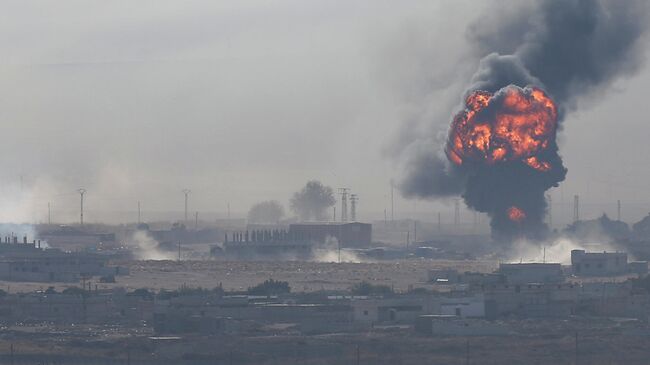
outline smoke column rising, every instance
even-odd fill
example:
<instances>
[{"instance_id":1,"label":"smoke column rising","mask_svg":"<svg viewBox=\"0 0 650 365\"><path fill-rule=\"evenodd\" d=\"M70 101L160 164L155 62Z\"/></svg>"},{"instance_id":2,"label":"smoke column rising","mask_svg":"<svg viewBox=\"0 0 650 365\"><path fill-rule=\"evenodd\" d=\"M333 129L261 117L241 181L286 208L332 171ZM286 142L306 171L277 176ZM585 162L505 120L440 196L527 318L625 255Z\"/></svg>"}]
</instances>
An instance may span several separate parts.
<instances>
[{"instance_id":1,"label":"smoke column rising","mask_svg":"<svg viewBox=\"0 0 650 365\"><path fill-rule=\"evenodd\" d=\"M469 38L477 52L485 54L463 95L464 106L453 121L446 148L433 153L426 149L406 149L413 152L407 159L405 174L400 187L405 197L433 198L462 195L468 207L490 214L494 239L505 241L526 237L536 239L542 238L548 229L543 221L546 210L544 192L564 179L566 171L562 164L555 138L566 113L576 108L578 99L596 94L617 77L634 73L642 63L642 37L647 27L647 4L642 1L557 1L547 0L521 6L514 12L502 12L493 6L494 13L486 15L469 28ZM501 114L523 115L527 112L503 102L510 95L518 95L533 104L532 96L536 91L548 97L556 109L550 138L546 138L536 129L543 124L536 119L521 134L544 143L519 155L515 152L521 136L504 140L503 136L517 129L520 124L499 122ZM483 152L481 164L473 153L459 162L454 139L458 116L467 115L473 108L470 103L478 94L485 93L481 112L470 124L466 149Z\"/></svg>"}]
</instances>

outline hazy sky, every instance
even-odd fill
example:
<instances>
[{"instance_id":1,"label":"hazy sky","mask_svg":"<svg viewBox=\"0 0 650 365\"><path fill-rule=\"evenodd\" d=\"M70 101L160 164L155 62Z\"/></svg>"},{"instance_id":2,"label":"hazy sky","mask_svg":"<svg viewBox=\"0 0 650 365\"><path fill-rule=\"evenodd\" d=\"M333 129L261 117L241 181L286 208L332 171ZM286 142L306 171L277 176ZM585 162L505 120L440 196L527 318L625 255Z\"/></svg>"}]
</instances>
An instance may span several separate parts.
<instances>
[{"instance_id":1,"label":"hazy sky","mask_svg":"<svg viewBox=\"0 0 650 365\"><path fill-rule=\"evenodd\" d=\"M110 211L134 210L139 199L147 211L182 211L182 188L192 188L191 210L224 212L229 201L234 212L244 212L255 202L272 198L283 202L308 179L316 178L334 187L347 186L360 195L360 214L374 219L388 206L390 178L399 178L395 155L404 133L432 133L421 122L454 108L467 79L476 68L477 57L466 45L466 26L478 16L509 5L501 0L499 7L473 1L161 1L0 1L0 189L3 220L45 220L48 200L69 220L78 204L77 187L87 188L88 219L100 220ZM631 221L650 211L649 119L645 110L650 71L646 68L633 78L619 80L601 95L582 101L579 112L568 115L559 145L569 171L564 188L552 192L558 201L579 192L585 204L624 201ZM437 210L435 204L420 202L417 211ZM412 202L397 201L399 211L413 210Z\"/></svg>"}]
</instances>

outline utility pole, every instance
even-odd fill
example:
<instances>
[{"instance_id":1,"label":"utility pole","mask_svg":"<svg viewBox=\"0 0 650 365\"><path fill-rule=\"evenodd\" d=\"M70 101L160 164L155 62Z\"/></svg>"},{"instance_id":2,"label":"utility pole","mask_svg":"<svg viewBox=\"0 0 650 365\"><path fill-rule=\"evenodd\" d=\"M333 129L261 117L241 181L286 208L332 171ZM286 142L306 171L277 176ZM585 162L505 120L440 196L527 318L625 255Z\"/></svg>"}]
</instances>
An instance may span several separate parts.
<instances>
[{"instance_id":1,"label":"utility pole","mask_svg":"<svg viewBox=\"0 0 650 365\"><path fill-rule=\"evenodd\" d=\"M574 223L578 222L580 218L579 211L579 195L574 195Z\"/></svg>"},{"instance_id":2,"label":"utility pole","mask_svg":"<svg viewBox=\"0 0 650 365\"><path fill-rule=\"evenodd\" d=\"M184 200L184 221L187 225L188 217L188 198L191 191L190 189L183 189L182 191L184 194Z\"/></svg>"},{"instance_id":3,"label":"utility pole","mask_svg":"<svg viewBox=\"0 0 650 365\"><path fill-rule=\"evenodd\" d=\"M442 234L441 219L441 214L439 211L437 215L438 221L438 234Z\"/></svg>"},{"instance_id":4,"label":"utility pole","mask_svg":"<svg viewBox=\"0 0 650 365\"><path fill-rule=\"evenodd\" d=\"M182 242L178 241L178 262L182 261L181 260L181 243Z\"/></svg>"},{"instance_id":5,"label":"utility pole","mask_svg":"<svg viewBox=\"0 0 650 365\"><path fill-rule=\"evenodd\" d=\"M230 219L231 217L230 204L228 201L227 206L227 218Z\"/></svg>"},{"instance_id":6,"label":"utility pole","mask_svg":"<svg viewBox=\"0 0 650 365\"><path fill-rule=\"evenodd\" d=\"M336 222L336 206L334 206L333 209L333 222Z\"/></svg>"},{"instance_id":7,"label":"utility pole","mask_svg":"<svg viewBox=\"0 0 650 365\"><path fill-rule=\"evenodd\" d=\"M414 221L414 230L413 241L414 243L417 242L417 221Z\"/></svg>"},{"instance_id":8,"label":"utility pole","mask_svg":"<svg viewBox=\"0 0 650 365\"><path fill-rule=\"evenodd\" d=\"M80 225L82 225L83 227L84 221L84 194L86 193L86 189L82 188L81 188L77 190L79 192L80 196Z\"/></svg>"},{"instance_id":9,"label":"utility pole","mask_svg":"<svg viewBox=\"0 0 650 365\"><path fill-rule=\"evenodd\" d=\"M48 209L48 225L51 225L51 204L49 201L47 205Z\"/></svg>"},{"instance_id":10,"label":"utility pole","mask_svg":"<svg viewBox=\"0 0 650 365\"><path fill-rule=\"evenodd\" d=\"M338 262L340 265L341 261L341 245L340 240L337 240L338 259Z\"/></svg>"},{"instance_id":11,"label":"utility pole","mask_svg":"<svg viewBox=\"0 0 650 365\"><path fill-rule=\"evenodd\" d=\"M137 202L138 212L138 224L141 224L141 205L140 201Z\"/></svg>"},{"instance_id":12,"label":"utility pole","mask_svg":"<svg viewBox=\"0 0 650 365\"><path fill-rule=\"evenodd\" d=\"M617 220L620 221L621 221L621 201L619 200L617 200Z\"/></svg>"},{"instance_id":13,"label":"utility pole","mask_svg":"<svg viewBox=\"0 0 650 365\"><path fill-rule=\"evenodd\" d=\"M350 195L351 209L351 221L355 222L356 220L356 210L358 199L358 195L356 194L352 194Z\"/></svg>"},{"instance_id":14,"label":"utility pole","mask_svg":"<svg viewBox=\"0 0 650 365\"><path fill-rule=\"evenodd\" d=\"M195 213L195 230L199 229L198 228L198 215L199 215L198 211L196 212Z\"/></svg>"}]
</instances>

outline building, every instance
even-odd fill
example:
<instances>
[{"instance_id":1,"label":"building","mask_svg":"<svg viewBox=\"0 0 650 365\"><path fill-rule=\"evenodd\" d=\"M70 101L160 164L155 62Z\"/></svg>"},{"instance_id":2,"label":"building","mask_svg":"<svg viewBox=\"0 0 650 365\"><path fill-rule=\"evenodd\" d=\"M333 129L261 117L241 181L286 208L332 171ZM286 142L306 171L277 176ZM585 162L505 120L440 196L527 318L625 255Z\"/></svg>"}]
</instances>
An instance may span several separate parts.
<instances>
[{"instance_id":1,"label":"building","mask_svg":"<svg viewBox=\"0 0 650 365\"><path fill-rule=\"evenodd\" d=\"M432 336L500 336L514 334L514 332L507 326L503 324L479 319L473 319L463 318L452 315L421 315L415 322L415 331L420 334Z\"/></svg>"},{"instance_id":2,"label":"building","mask_svg":"<svg viewBox=\"0 0 650 365\"><path fill-rule=\"evenodd\" d=\"M451 315L463 318L478 318L485 317L485 300L482 294L477 294L472 296L448 297L441 298L440 305L440 313L443 315Z\"/></svg>"},{"instance_id":3,"label":"building","mask_svg":"<svg viewBox=\"0 0 650 365\"><path fill-rule=\"evenodd\" d=\"M35 241L29 244L25 237L22 243L17 243L16 239L11 240L5 239L4 243L0 243L0 280L32 282L77 282L84 278L95 276L119 275L126 271L118 267L106 267L107 258L99 254L83 252L65 252L58 249L40 249L40 242Z\"/></svg>"},{"instance_id":4,"label":"building","mask_svg":"<svg viewBox=\"0 0 650 365\"><path fill-rule=\"evenodd\" d=\"M264 260L269 259L292 260L306 260L311 258L313 254L314 243L291 234L287 230L276 229L272 230L248 230L241 232L233 232L229 235L225 233L223 246L213 246L211 249L211 255L215 257L224 257L228 259L243 260Z\"/></svg>"},{"instance_id":5,"label":"building","mask_svg":"<svg viewBox=\"0 0 650 365\"><path fill-rule=\"evenodd\" d=\"M335 238L343 248L366 248L370 246L372 241L372 225L368 223L352 222L308 222L304 223L297 223L289 225L289 234L294 237L304 240L312 241L320 243L325 243L330 238Z\"/></svg>"},{"instance_id":6,"label":"building","mask_svg":"<svg viewBox=\"0 0 650 365\"><path fill-rule=\"evenodd\" d=\"M527 317L565 317L574 313L578 300L579 286L572 284L530 283L528 284L498 284L486 286L482 291L485 299L485 311L486 317L492 319L506 316Z\"/></svg>"},{"instance_id":7,"label":"building","mask_svg":"<svg viewBox=\"0 0 650 365\"><path fill-rule=\"evenodd\" d=\"M544 283L559 283L564 282L565 278L562 269L561 264L557 263L516 263L514 264L500 264L497 272L504 276L506 282L510 284Z\"/></svg>"},{"instance_id":8,"label":"building","mask_svg":"<svg viewBox=\"0 0 650 365\"><path fill-rule=\"evenodd\" d=\"M222 250L220 251L215 248L211 249L211 254L217 257L222 254L226 259L239 260L265 260L269 259L288 260L306 260L311 258L313 253L313 246L310 242L292 241L254 241L242 241L240 242L234 241L224 243Z\"/></svg>"},{"instance_id":9,"label":"building","mask_svg":"<svg viewBox=\"0 0 650 365\"><path fill-rule=\"evenodd\" d=\"M627 253L611 252L587 252L584 250L571 250L571 262L573 274L577 276L607 276L622 275L628 273L628 258Z\"/></svg>"},{"instance_id":10,"label":"building","mask_svg":"<svg viewBox=\"0 0 650 365\"><path fill-rule=\"evenodd\" d=\"M39 232L38 237L39 239L47 242L49 246L69 250L84 250L90 248L96 248L103 245L114 245L116 242L115 234L111 233L104 233L90 232L69 226L63 225L54 230Z\"/></svg>"},{"instance_id":11,"label":"building","mask_svg":"<svg viewBox=\"0 0 650 365\"><path fill-rule=\"evenodd\" d=\"M354 298L351 303L353 310L353 317L355 322L371 324L382 323L386 322L393 323L412 323L419 315L435 313L439 312L439 302L430 296L399 296L387 298Z\"/></svg>"},{"instance_id":12,"label":"building","mask_svg":"<svg viewBox=\"0 0 650 365\"><path fill-rule=\"evenodd\" d=\"M121 289L106 291L89 290L85 291L80 288L75 293L57 292L52 289L45 291L29 293L11 293L0 297L0 316L5 323L38 323L49 322L70 324L71 323L83 323L106 324L114 325L120 323L139 323L152 319L153 307L153 300L148 300L139 296L130 295Z\"/></svg>"},{"instance_id":13,"label":"building","mask_svg":"<svg viewBox=\"0 0 650 365\"><path fill-rule=\"evenodd\" d=\"M147 224L140 224L138 227L139 230L146 231L150 236L163 245L173 246L179 243L186 244L209 243L215 243L219 241L223 234L222 229L213 228L191 229L187 229L185 225L180 223L174 223L170 229L162 230L151 230Z\"/></svg>"}]
</instances>

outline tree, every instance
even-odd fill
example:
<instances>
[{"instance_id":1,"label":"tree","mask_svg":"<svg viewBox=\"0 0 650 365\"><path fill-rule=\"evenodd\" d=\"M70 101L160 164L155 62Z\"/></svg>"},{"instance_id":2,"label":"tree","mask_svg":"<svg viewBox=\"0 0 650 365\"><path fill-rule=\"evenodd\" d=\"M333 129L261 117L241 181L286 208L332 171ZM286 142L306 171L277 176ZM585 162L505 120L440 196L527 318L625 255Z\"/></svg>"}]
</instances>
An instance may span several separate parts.
<instances>
[{"instance_id":1,"label":"tree","mask_svg":"<svg viewBox=\"0 0 650 365\"><path fill-rule=\"evenodd\" d=\"M366 281L361 282L356 284L351 287L350 292L354 295L361 295L365 296L374 295L385 295L394 294L393 290L390 286L379 284L375 285L370 283Z\"/></svg>"},{"instance_id":2,"label":"tree","mask_svg":"<svg viewBox=\"0 0 650 365\"><path fill-rule=\"evenodd\" d=\"M306 183L306 185L299 191L294 194L290 201L292 210L303 220L326 220L326 210L335 204L335 200L333 191L331 187L325 186L319 181L313 180Z\"/></svg>"},{"instance_id":3,"label":"tree","mask_svg":"<svg viewBox=\"0 0 650 365\"><path fill-rule=\"evenodd\" d=\"M248 219L249 223L273 224L277 224L284 215L284 208L278 201L272 200L270 201L266 201L260 202L252 206L249 211L248 215Z\"/></svg>"},{"instance_id":4,"label":"tree","mask_svg":"<svg viewBox=\"0 0 650 365\"><path fill-rule=\"evenodd\" d=\"M249 295L274 295L290 293L291 289L288 282L284 281L277 281L272 279L268 279L262 283L248 289L247 291Z\"/></svg>"}]
</instances>

